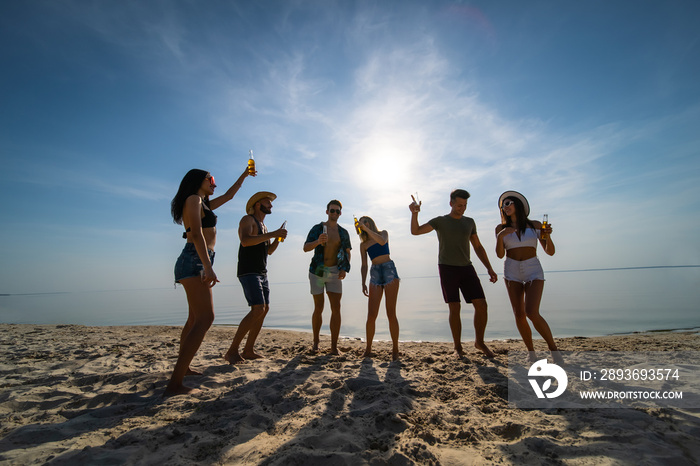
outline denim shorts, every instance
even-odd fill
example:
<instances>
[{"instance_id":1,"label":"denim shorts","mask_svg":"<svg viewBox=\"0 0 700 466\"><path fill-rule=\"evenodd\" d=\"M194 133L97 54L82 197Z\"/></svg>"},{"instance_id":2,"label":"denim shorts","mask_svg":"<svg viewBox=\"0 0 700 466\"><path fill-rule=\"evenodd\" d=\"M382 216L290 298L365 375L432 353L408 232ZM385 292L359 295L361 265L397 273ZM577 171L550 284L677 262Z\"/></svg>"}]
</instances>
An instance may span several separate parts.
<instances>
[{"instance_id":1,"label":"denim shorts","mask_svg":"<svg viewBox=\"0 0 700 466\"><path fill-rule=\"evenodd\" d=\"M473 265L463 266L457 266L438 264L442 290L445 303L460 303L459 291L461 291L464 298L467 303L471 303L476 299L485 299L485 295L479 279Z\"/></svg>"},{"instance_id":2,"label":"denim shorts","mask_svg":"<svg viewBox=\"0 0 700 466\"><path fill-rule=\"evenodd\" d=\"M342 294L342 282L339 278L339 270L337 266L327 267L318 268L322 275L316 275L313 273L309 272L310 289L311 295L318 295L323 294L324 290L329 293L335 293Z\"/></svg>"},{"instance_id":3,"label":"denim shorts","mask_svg":"<svg viewBox=\"0 0 700 466\"><path fill-rule=\"evenodd\" d=\"M194 243L186 243L181 253L176 262L174 270L175 280L176 283L183 279L195 277L200 277L202 272L204 269L202 262L196 250ZM208 249L208 253L210 260L213 266L215 254L213 250Z\"/></svg>"},{"instance_id":4,"label":"denim shorts","mask_svg":"<svg viewBox=\"0 0 700 466\"><path fill-rule=\"evenodd\" d=\"M544 273L540 261L536 256L532 258L524 261L518 261L507 257L504 264L504 276L505 280L523 283L528 283L534 280L544 280Z\"/></svg>"},{"instance_id":5,"label":"denim shorts","mask_svg":"<svg viewBox=\"0 0 700 466\"><path fill-rule=\"evenodd\" d=\"M246 274L238 277L243 289L244 294L249 306L262 305L269 304L270 300L269 301L270 290L267 275L253 274Z\"/></svg>"},{"instance_id":6,"label":"denim shorts","mask_svg":"<svg viewBox=\"0 0 700 466\"><path fill-rule=\"evenodd\" d=\"M372 264L370 271L370 284L379 286L383 286L388 284L395 280L400 280L394 263L392 260L379 264Z\"/></svg>"}]
</instances>

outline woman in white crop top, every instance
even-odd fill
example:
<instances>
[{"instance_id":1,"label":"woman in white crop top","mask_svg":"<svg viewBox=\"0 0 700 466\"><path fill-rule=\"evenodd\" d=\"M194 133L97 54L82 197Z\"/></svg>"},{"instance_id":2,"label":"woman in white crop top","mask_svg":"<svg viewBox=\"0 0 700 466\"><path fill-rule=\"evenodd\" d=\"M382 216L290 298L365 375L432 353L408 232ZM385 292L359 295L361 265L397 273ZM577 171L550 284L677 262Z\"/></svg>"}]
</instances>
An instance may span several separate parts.
<instances>
[{"instance_id":1,"label":"woman in white crop top","mask_svg":"<svg viewBox=\"0 0 700 466\"><path fill-rule=\"evenodd\" d=\"M496 226L496 253L499 258L506 256L504 267L504 278L515 317L517 328L529 352L529 358L532 363L538 360L534 350L532 335L528 319L546 342L555 362L559 364L563 362L547 322L539 313L539 309L544 287L544 273L536 253L538 240L547 254L552 255L556 252L551 237L551 225L546 226L545 239L540 238L542 227L540 222L528 220L529 204L523 195L514 191L507 191L501 195L498 203L501 215L502 223Z\"/></svg>"}]
</instances>

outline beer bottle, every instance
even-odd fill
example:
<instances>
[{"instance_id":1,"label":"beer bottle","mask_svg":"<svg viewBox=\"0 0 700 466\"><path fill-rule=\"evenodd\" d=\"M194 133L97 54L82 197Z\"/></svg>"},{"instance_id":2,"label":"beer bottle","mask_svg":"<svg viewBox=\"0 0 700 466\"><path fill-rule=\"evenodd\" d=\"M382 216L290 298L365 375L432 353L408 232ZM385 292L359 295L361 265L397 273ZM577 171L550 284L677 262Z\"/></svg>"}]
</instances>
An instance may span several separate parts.
<instances>
[{"instance_id":1,"label":"beer bottle","mask_svg":"<svg viewBox=\"0 0 700 466\"><path fill-rule=\"evenodd\" d=\"M542 223L541 228L541 233L540 238L543 239L548 239L548 235L545 232L546 229L548 225L548 214L544 214Z\"/></svg>"},{"instance_id":2,"label":"beer bottle","mask_svg":"<svg viewBox=\"0 0 700 466\"><path fill-rule=\"evenodd\" d=\"M255 163L252 150L249 150L248 169L249 175L254 175L255 173Z\"/></svg>"},{"instance_id":3,"label":"beer bottle","mask_svg":"<svg viewBox=\"0 0 700 466\"><path fill-rule=\"evenodd\" d=\"M285 229L286 227L287 221L285 220L282 225L281 228L281 229ZM284 242L285 238L283 237L279 237L278 240L280 242Z\"/></svg>"}]
</instances>

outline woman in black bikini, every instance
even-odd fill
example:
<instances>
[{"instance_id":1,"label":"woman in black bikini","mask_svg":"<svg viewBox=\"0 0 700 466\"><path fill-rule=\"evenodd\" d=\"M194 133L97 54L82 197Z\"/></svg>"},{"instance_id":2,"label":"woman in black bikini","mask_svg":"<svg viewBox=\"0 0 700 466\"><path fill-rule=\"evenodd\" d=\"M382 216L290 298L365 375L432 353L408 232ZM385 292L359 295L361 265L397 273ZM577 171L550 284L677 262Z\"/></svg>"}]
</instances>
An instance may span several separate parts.
<instances>
[{"instance_id":1,"label":"woman in black bikini","mask_svg":"<svg viewBox=\"0 0 700 466\"><path fill-rule=\"evenodd\" d=\"M186 231L183 235L187 242L175 265L175 282L183 285L186 293L189 307L188 319L181 334L179 356L164 395L168 396L189 393L195 390L182 384L186 375L198 375L189 366L214 319L214 314L211 288L219 281L213 269L217 217L213 211L233 198L249 173L247 168L243 173L224 195L210 200L216 186L214 177L206 171L195 169L189 171L182 180L178 191L171 204L171 212L175 223L184 225Z\"/></svg>"},{"instance_id":2,"label":"woman in black bikini","mask_svg":"<svg viewBox=\"0 0 700 466\"><path fill-rule=\"evenodd\" d=\"M368 316L366 324L366 350L362 357L370 357L373 337L375 332L375 324L383 294L386 293L386 309L393 346L392 351L392 360L397 360L399 356L398 340L399 336L399 325L396 313L397 299L400 279L395 266L389 255L388 236L387 231L379 232L374 221L369 217L361 217L359 221L360 235L362 242L360 246L361 250L362 264L361 269L363 293L369 298L368 305ZM370 274L370 284L368 289L366 282L368 267L367 256L372 263Z\"/></svg>"}]
</instances>

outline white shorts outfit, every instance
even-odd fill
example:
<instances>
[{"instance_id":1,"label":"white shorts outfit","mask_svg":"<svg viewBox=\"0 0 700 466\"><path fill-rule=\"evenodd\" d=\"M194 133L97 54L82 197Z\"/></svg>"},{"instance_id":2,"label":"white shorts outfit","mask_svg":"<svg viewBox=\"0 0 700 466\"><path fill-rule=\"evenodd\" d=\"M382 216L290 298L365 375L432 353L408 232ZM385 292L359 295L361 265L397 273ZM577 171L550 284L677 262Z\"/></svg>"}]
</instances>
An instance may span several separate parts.
<instances>
[{"instance_id":1,"label":"white shorts outfit","mask_svg":"<svg viewBox=\"0 0 700 466\"><path fill-rule=\"evenodd\" d=\"M504 278L509 281L519 282L524 284L532 282L534 280L544 280L544 273L539 259L536 257L522 261L518 261L507 257L504 264ZM503 242L506 250L522 247L532 247L536 248L539 235L539 231L537 231L533 228L527 228L519 237L516 231L504 237Z\"/></svg>"},{"instance_id":2,"label":"white shorts outfit","mask_svg":"<svg viewBox=\"0 0 700 466\"><path fill-rule=\"evenodd\" d=\"M545 280L543 271L539 258L535 257L524 261L518 261L510 258L506 258L504 266L504 276L505 280L517 282L525 284L533 281L534 280Z\"/></svg>"}]
</instances>

